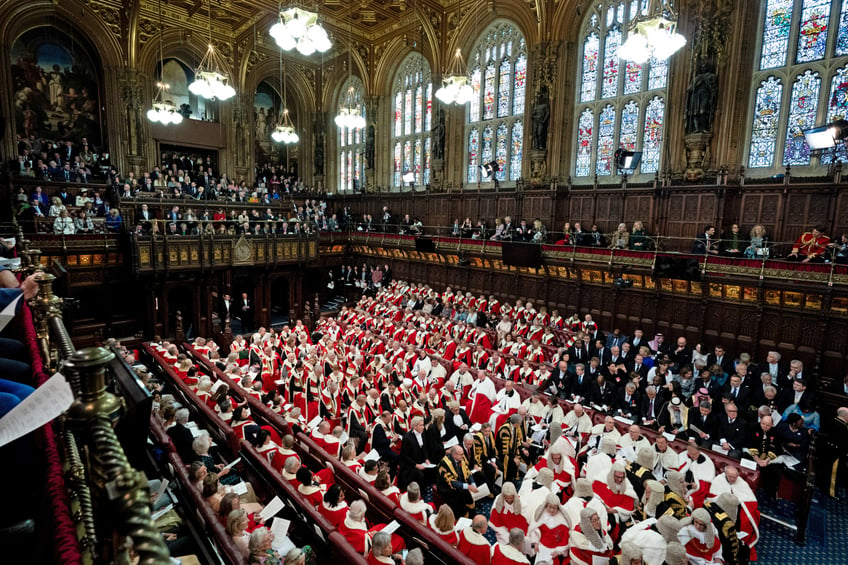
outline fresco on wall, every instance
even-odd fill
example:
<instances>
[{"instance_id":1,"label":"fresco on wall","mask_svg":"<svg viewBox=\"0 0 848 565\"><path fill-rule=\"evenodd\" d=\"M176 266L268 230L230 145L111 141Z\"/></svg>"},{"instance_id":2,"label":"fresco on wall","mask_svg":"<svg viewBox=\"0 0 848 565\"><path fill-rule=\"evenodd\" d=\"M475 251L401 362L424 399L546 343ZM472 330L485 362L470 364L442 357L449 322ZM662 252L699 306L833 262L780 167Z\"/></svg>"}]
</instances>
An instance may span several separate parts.
<instances>
[{"instance_id":1,"label":"fresco on wall","mask_svg":"<svg viewBox=\"0 0 848 565\"><path fill-rule=\"evenodd\" d=\"M80 144L84 138L97 149L102 144L99 92L99 65L92 56L89 48L54 27L41 27L24 33L14 44L11 50L12 71L15 109L16 133L24 139L34 138L55 141L69 140Z\"/></svg>"},{"instance_id":2,"label":"fresco on wall","mask_svg":"<svg viewBox=\"0 0 848 565\"><path fill-rule=\"evenodd\" d=\"M279 164L282 144L278 144L272 141L271 136L276 126L282 107L281 100L276 90L263 80L258 86L254 96L254 115L255 163L260 164Z\"/></svg>"}]
</instances>

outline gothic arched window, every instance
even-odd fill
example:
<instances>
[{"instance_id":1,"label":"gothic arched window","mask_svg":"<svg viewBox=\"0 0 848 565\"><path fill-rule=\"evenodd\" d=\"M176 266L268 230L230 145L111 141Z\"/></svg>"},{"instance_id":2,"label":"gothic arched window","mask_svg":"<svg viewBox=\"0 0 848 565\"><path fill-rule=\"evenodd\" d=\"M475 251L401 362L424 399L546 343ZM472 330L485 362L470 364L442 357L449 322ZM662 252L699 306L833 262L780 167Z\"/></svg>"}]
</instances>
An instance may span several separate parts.
<instances>
[{"instance_id":1,"label":"gothic arched window","mask_svg":"<svg viewBox=\"0 0 848 565\"><path fill-rule=\"evenodd\" d=\"M527 67L527 56L525 39L516 26L507 22L501 22L493 25L485 32L475 47L470 58L469 73L475 95L468 107L466 131L467 166L466 179L467 184L477 183L480 178L479 166L494 160L498 162L499 170L495 175L499 182L514 182L521 178Z\"/></svg>"},{"instance_id":2,"label":"gothic arched window","mask_svg":"<svg viewBox=\"0 0 848 565\"><path fill-rule=\"evenodd\" d=\"M752 111L747 166L769 174L783 171L786 166L805 167L831 163L834 157L846 161L846 152L843 144L819 156L812 153L804 136L805 130L848 117L848 0L765 0L760 16L759 47L755 56L755 70L753 78Z\"/></svg>"},{"instance_id":3,"label":"gothic arched window","mask_svg":"<svg viewBox=\"0 0 848 565\"><path fill-rule=\"evenodd\" d=\"M432 86L430 66L420 53L411 53L403 62L397 72L392 91L394 118L392 132L393 154L393 187L400 187L409 182L403 182L403 174L414 172L416 185L427 185L430 181L431 139L430 134L432 126ZM422 172L422 140L423 142L423 175Z\"/></svg>"},{"instance_id":4,"label":"gothic arched window","mask_svg":"<svg viewBox=\"0 0 848 565\"><path fill-rule=\"evenodd\" d=\"M352 191L361 187L364 178L365 154L365 129L345 128L338 128L339 142L339 192ZM357 76L351 76L345 83L339 93L340 102L346 99L349 91L353 87L353 103L360 108L362 117L367 119L364 100L364 90L362 82Z\"/></svg>"},{"instance_id":5,"label":"gothic arched window","mask_svg":"<svg viewBox=\"0 0 848 565\"><path fill-rule=\"evenodd\" d=\"M581 38L582 48L577 80L576 130L574 177L610 176L616 174L613 157L616 150L621 147L644 153L637 174L653 174L659 172L665 121L665 102L668 77L668 61L651 58L645 65L621 60L618 56L618 49L626 41L630 23L640 12L646 13L648 2L636 0L601 0L585 16Z\"/></svg>"}]
</instances>

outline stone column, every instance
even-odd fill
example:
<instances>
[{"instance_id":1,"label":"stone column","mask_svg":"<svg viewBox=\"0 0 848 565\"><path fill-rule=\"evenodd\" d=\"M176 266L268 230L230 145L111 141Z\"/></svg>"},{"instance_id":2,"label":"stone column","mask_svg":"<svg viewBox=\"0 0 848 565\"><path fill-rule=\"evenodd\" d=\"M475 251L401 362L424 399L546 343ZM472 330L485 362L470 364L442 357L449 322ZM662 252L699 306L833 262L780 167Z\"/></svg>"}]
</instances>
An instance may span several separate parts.
<instances>
[{"instance_id":1,"label":"stone column","mask_svg":"<svg viewBox=\"0 0 848 565\"><path fill-rule=\"evenodd\" d=\"M145 100L144 92L146 81L141 73L128 68L120 69L118 74L120 99L124 107L123 116L126 126L126 144L124 153L126 157L128 166L138 178L146 167L144 151L144 141L146 137Z\"/></svg>"}]
</instances>

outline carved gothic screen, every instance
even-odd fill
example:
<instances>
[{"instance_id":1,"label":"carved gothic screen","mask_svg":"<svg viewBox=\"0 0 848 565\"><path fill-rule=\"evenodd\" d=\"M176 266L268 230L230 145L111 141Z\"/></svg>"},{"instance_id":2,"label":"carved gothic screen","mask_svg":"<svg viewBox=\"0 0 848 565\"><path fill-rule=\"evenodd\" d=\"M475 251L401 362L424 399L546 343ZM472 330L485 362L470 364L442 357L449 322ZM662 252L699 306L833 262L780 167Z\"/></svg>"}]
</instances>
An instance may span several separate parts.
<instances>
[{"instance_id":1,"label":"carved gothic screen","mask_svg":"<svg viewBox=\"0 0 848 565\"><path fill-rule=\"evenodd\" d=\"M71 140L81 148L84 137L88 143L88 151L82 150L81 158L85 159L85 152L107 151L102 127L100 95L101 75L100 63L91 47L77 35L68 35L56 27L46 26L27 31L17 39L11 49L12 73L16 133L36 148L40 146L42 151L47 151L50 144Z\"/></svg>"},{"instance_id":2,"label":"carved gothic screen","mask_svg":"<svg viewBox=\"0 0 848 565\"><path fill-rule=\"evenodd\" d=\"M617 173L612 158L619 147L644 153L637 173L653 175L660 170L664 136L666 91L668 79L668 61L652 58L643 65L621 60L618 55L618 49L627 39L629 24L638 15L640 8L645 14L648 2L606 0L598 3L586 14L581 35L581 56L578 68L576 101L576 152L574 176L579 178L608 177Z\"/></svg>"},{"instance_id":3,"label":"carved gothic screen","mask_svg":"<svg viewBox=\"0 0 848 565\"><path fill-rule=\"evenodd\" d=\"M430 134L432 127L432 86L430 66L420 53L411 53L404 61L397 72L392 91L393 115L392 137L393 157L393 187L400 187L404 185L402 178L406 172L415 172L415 186L430 184L431 139ZM422 147L423 149L423 175L422 172Z\"/></svg>"},{"instance_id":4,"label":"carved gothic screen","mask_svg":"<svg viewBox=\"0 0 848 565\"><path fill-rule=\"evenodd\" d=\"M523 151L525 103L527 68L527 53L525 39L516 26L507 22L501 22L492 26L485 32L472 52L469 65L469 75L476 94L468 106L465 134L467 145L467 169L466 178L467 184L476 184L480 179L479 165L497 161L499 169L495 177L501 182L514 182L521 178Z\"/></svg>"},{"instance_id":5,"label":"carved gothic screen","mask_svg":"<svg viewBox=\"0 0 848 565\"><path fill-rule=\"evenodd\" d=\"M352 191L358 188L361 189L364 177L365 153L365 129L339 128L339 192ZM367 119L364 101L364 88L361 80L355 76L351 76L344 84L339 94L339 100L340 104L345 100L351 87L354 89L353 104L359 106L362 117Z\"/></svg>"},{"instance_id":6,"label":"carved gothic screen","mask_svg":"<svg viewBox=\"0 0 848 565\"><path fill-rule=\"evenodd\" d=\"M783 171L785 167L807 167L831 163L834 157L833 150L817 156L810 153L803 131L848 116L848 0L765 0L763 4L759 29L759 48L756 54L751 124L747 163L749 167L770 174ZM841 144L834 154L844 162L846 158L845 148Z\"/></svg>"}]
</instances>

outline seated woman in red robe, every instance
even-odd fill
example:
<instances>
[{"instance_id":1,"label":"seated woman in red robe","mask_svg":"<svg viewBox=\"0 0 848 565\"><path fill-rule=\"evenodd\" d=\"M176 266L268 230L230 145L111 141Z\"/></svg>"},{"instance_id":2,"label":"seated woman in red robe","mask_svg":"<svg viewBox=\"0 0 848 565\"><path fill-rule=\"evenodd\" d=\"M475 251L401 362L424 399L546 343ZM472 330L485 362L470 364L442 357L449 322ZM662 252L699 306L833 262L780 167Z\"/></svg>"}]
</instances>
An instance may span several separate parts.
<instances>
[{"instance_id":1,"label":"seated woman in red robe","mask_svg":"<svg viewBox=\"0 0 848 565\"><path fill-rule=\"evenodd\" d=\"M497 540L501 543L508 544L510 537L510 531L515 528L520 529L526 535L529 525L522 511L521 502L513 482L507 482L503 484L502 492L496 497L491 510L489 525L496 533Z\"/></svg>"},{"instance_id":2,"label":"seated woman in red robe","mask_svg":"<svg viewBox=\"0 0 848 565\"><path fill-rule=\"evenodd\" d=\"M378 473L374 483L375 488L379 491L396 505L399 505L400 501L400 493L399 489L391 484L391 479L387 470L383 470Z\"/></svg>"},{"instance_id":3,"label":"seated woman in red robe","mask_svg":"<svg viewBox=\"0 0 848 565\"><path fill-rule=\"evenodd\" d=\"M320 483L314 481L312 472L302 465L296 474L297 480L299 484L297 488L298 492L314 507L319 507L323 500L323 492Z\"/></svg>"},{"instance_id":4,"label":"seated woman in red robe","mask_svg":"<svg viewBox=\"0 0 848 565\"><path fill-rule=\"evenodd\" d=\"M429 517L435 513L435 508L433 504L421 500L420 487L417 482L412 481L407 487L407 492L400 495L399 502L400 508L407 512L415 519L423 525L427 525Z\"/></svg>"},{"instance_id":5,"label":"seated woman in red robe","mask_svg":"<svg viewBox=\"0 0 848 565\"><path fill-rule=\"evenodd\" d=\"M338 484L334 484L329 487L324 495L322 503L319 507L320 512L333 526L338 528L345 518L349 507L345 501L344 492Z\"/></svg>"},{"instance_id":6,"label":"seated woman in red robe","mask_svg":"<svg viewBox=\"0 0 848 565\"><path fill-rule=\"evenodd\" d=\"M429 516L428 524L445 542L455 547L458 545L459 540L456 530L455 532L456 520L453 511L447 504L443 504L439 509L438 514Z\"/></svg>"},{"instance_id":7,"label":"seated woman in red robe","mask_svg":"<svg viewBox=\"0 0 848 565\"><path fill-rule=\"evenodd\" d=\"M568 520L557 496L553 494L548 494L543 505L540 505L536 511L533 523L529 526L528 535L536 551L536 564L540 565L544 563L549 564L558 562L560 557L568 559L569 553L569 531Z\"/></svg>"},{"instance_id":8,"label":"seated woman in red robe","mask_svg":"<svg viewBox=\"0 0 848 565\"><path fill-rule=\"evenodd\" d=\"M338 525L338 530L345 538L354 550L364 556L368 554L373 536L384 528L386 524L377 524L369 529L365 520L366 504L361 500L356 500L350 504L345 519ZM392 554L401 552L405 547L405 543L401 537L391 533L390 542Z\"/></svg>"}]
</instances>

